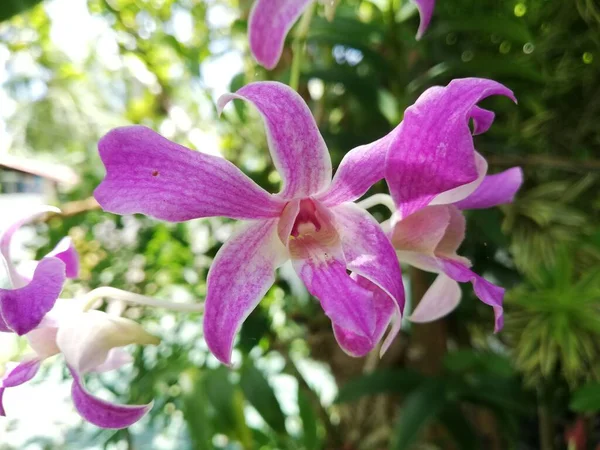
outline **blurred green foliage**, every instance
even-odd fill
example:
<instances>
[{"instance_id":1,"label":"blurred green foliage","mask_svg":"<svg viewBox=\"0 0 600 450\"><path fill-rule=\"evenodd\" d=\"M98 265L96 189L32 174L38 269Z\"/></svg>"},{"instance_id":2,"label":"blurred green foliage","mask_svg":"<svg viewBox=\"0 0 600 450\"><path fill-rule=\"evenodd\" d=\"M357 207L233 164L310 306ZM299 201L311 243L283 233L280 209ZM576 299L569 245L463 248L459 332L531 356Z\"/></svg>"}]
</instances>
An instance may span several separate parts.
<instances>
[{"instance_id":1,"label":"blurred green foliage","mask_svg":"<svg viewBox=\"0 0 600 450\"><path fill-rule=\"evenodd\" d=\"M118 379L98 376L89 384L129 403L156 400L151 414L137 427L117 432L76 426L61 443L47 443L46 448L74 448L315 449L439 448L444 449L564 449L564 429L579 414L598 417L600 305L600 127L600 7L592 0L438 1L431 26L421 42L413 39L419 22L414 5L398 0L343 0L330 23L319 6L307 37L299 91L312 109L336 166L349 149L381 137L400 122L404 110L429 86L465 76L491 77L511 87L519 100L518 107L504 99L489 99L483 104L498 113L493 128L474 142L495 172L517 164L525 169L525 185L514 203L495 210L468 211L468 233L461 252L473 261L474 269L507 288L506 331L491 336L491 311L476 300L467 285L458 311L433 326L441 338L442 356L417 332L419 325L408 326L383 359L351 360L336 347L328 321L314 300L284 272L241 330L234 371L218 365L202 343L201 317L132 306L124 311L164 339L158 348L135 349L135 365ZM0 24L1 119L11 152L70 165L80 173L82 183L58 196L65 213L37 229L48 241L34 248L40 255L68 232L82 255L82 278L65 289L68 296L105 284L160 298L202 302L206 291L206 274L215 253L231 231L231 221L211 218L183 224L166 224L143 217L119 217L96 210L87 200L104 173L96 151L97 140L112 127L142 122L181 144L211 152L219 151L265 188L275 192L280 181L269 159L262 125L255 111L238 102L218 119L214 103L216 95L259 79L289 80L292 55L289 39L280 63L271 73L256 65L247 51L246 26L252 0L89 0L81 12L82 1L45 2ZM0 6L0 21L22 11L34 2L12 0ZM420 370L418 359L429 361L434 373ZM597 444L598 430L589 426L590 443ZM374 210L377 219L385 219L384 211ZM371 192L385 191L380 183Z\"/></svg>"}]
</instances>

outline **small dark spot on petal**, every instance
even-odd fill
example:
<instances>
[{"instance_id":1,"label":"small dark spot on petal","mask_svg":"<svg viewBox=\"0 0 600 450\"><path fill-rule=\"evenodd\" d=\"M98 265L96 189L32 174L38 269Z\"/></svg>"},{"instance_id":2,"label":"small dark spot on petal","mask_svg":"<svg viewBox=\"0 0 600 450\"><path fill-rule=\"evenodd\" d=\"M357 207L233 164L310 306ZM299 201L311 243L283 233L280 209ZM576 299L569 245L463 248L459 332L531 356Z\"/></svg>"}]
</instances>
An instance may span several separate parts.
<instances>
[{"instance_id":1,"label":"small dark spot on petal","mask_svg":"<svg viewBox=\"0 0 600 450\"><path fill-rule=\"evenodd\" d=\"M158 170L154 170L152 173L152 176L155 177L159 176L159 172Z\"/></svg>"}]
</instances>

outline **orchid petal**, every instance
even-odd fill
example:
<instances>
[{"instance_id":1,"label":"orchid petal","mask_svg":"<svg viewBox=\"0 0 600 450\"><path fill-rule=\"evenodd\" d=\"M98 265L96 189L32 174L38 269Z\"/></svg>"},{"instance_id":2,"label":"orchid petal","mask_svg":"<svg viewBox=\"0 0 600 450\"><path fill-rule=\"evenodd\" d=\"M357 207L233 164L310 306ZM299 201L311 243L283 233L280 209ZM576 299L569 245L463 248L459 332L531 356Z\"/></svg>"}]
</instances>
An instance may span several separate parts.
<instances>
[{"instance_id":1,"label":"orchid petal","mask_svg":"<svg viewBox=\"0 0 600 450\"><path fill-rule=\"evenodd\" d=\"M325 206L336 206L342 203L354 201L366 193L371 186L383 178L385 173L385 159L389 144L393 137L393 132L370 144L363 145L355 148L346 154L342 160L328 189L317 197Z\"/></svg>"},{"instance_id":2,"label":"orchid petal","mask_svg":"<svg viewBox=\"0 0 600 450\"><path fill-rule=\"evenodd\" d=\"M495 317L495 332L501 331L503 324L503 309L502 305L505 291L504 289L491 283L473 272L467 267L461 263L450 259L441 259L444 273L453 280L460 282L471 282L473 286L476 295L482 302L489 305L493 308Z\"/></svg>"},{"instance_id":3,"label":"orchid petal","mask_svg":"<svg viewBox=\"0 0 600 450\"><path fill-rule=\"evenodd\" d=\"M6 416L5 410L3 404L3 393L6 388L18 386L25 383L33 378L37 373L39 369L41 361L38 359L31 359L17 363L9 363L13 366L8 368L0 381L0 416Z\"/></svg>"},{"instance_id":4,"label":"orchid petal","mask_svg":"<svg viewBox=\"0 0 600 450\"><path fill-rule=\"evenodd\" d=\"M435 4L435 0L411 0L417 7L419 11L420 19L420 25L416 37L417 40L420 40L428 27L432 17Z\"/></svg>"},{"instance_id":5,"label":"orchid petal","mask_svg":"<svg viewBox=\"0 0 600 450\"><path fill-rule=\"evenodd\" d=\"M512 202L516 193L520 188L523 182L523 173L521 167L514 167L497 174L486 176L483 181L475 191L465 199L454 204L461 209L482 209Z\"/></svg>"},{"instance_id":6,"label":"orchid petal","mask_svg":"<svg viewBox=\"0 0 600 450\"><path fill-rule=\"evenodd\" d=\"M333 325L334 335L341 348L349 355L355 357L361 357L369 353L382 338L395 313L397 312L397 306L387 293L364 277L358 276L357 281L359 285L369 290L373 293L373 301L375 313L375 329L372 338L367 338L344 329L335 324ZM393 331L390 335L394 335ZM397 320L398 324L401 321Z\"/></svg>"},{"instance_id":7,"label":"orchid petal","mask_svg":"<svg viewBox=\"0 0 600 450\"><path fill-rule=\"evenodd\" d=\"M104 210L118 214L142 213L156 218L175 222L210 216L222 216L241 219L278 217L285 204L262 189L230 162L225 159L190 150L166 139L148 128L141 126L132 126L114 129L102 138L99 144L99 152L107 171L106 177L93 194Z\"/></svg>"},{"instance_id":8,"label":"orchid petal","mask_svg":"<svg viewBox=\"0 0 600 450\"><path fill-rule=\"evenodd\" d=\"M481 108L477 106L474 106L471 111L470 115L473 122L474 127L473 131L473 135L477 135L482 134L489 130L489 129L493 123L495 117L495 113L491 111Z\"/></svg>"},{"instance_id":9,"label":"orchid petal","mask_svg":"<svg viewBox=\"0 0 600 450\"><path fill-rule=\"evenodd\" d=\"M476 180L478 176L473 140L468 123L474 106L483 99L492 95L504 95L514 100L512 92L501 84L491 80L472 78L453 80L447 87L434 87L427 90L414 105L408 108L388 151L385 173L388 184L401 218L405 217L426 206L438 195L445 192Z\"/></svg>"},{"instance_id":10,"label":"orchid petal","mask_svg":"<svg viewBox=\"0 0 600 450\"><path fill-rule=\"evenodd\" d=\"M86 390L82 377L73 368L69 368L74 379L71 392L75 407L81 416L89 422L99 427L109 429L121 429L130 426L141 419L152 407L152 403L145 405L124 405L116 404L106 401L94 396Z\"/></svg>"},{"instance_id":11,"label":"orchid petal","mask_svg":"<svg viewBox=\"0 0 600 450\"><path fill-rule=\"evenodd\" d=\"M475 161L477 172L477 178L471 182L449 190L438 195L431 201L429 205L441 205L450 204L465 199L475 191L483 181L486 175L488 167L487 161L477 152L475 152Z\"/></svg>"},{"instance_id":12,"label":"orchid petal","mask_svg":"<svg viewBox=\"0 0 600 450\"><path fill-rule=\"evenodd\" d=\"M129 353L124 350L120 348L113 348L109 351L105 362L99 365L94 368L94 372L100 373L109 371L117 369L125 365L133 362L133 357Z\"/></svg>"},{"instance_id":13,"label":"orchid petal","mask_svg":"<svg viewBox=\"0 0 600 450\"><path fill-rule=\"evenodd\" d=\"M45 316L52 308L61 292L65 279L65 264L57 258L49 257L40 261L36 268L31 282L23 287L12 290L0 289L0 312L6 324L19 335L25 334L37 327Z\"/></svg>"},{"instance_id":14,"label":"orchid petal","mask_svg":"<svg viewBox=\"0 0 600 450\"><path fill-rule=\"evenodd\" d=\"M250 14L248 26L248 35L250 47L252 53L258 62L267 69L273 69L277 64L282 54L285 38L288 32L307 6L313 0L256 0Z\"/></svg>"},{"instance_id":15,"label":"orchid petal","mask_svg":"<svg viewBox=\"0 0 600 450\"><path fill-rule=\"evenodd\" d=\"M26 337L30 346L38 356L39 358L44 359L59 353L61 352L56 343L56 339L58 328L53 326L44 326L44 321L37 328L27 333Z\"/></svg>"},{"instance_id":16,"label":"orchid petal","mask_svg":"<svg viewBox=\"0 0 600 450\"><path fill-rule=\"evenodd\" d=\"M450 217L449 208L444 205L437 205L424 208L395 223L392 230L391 240L395 249L399 251L416 252L430 255L434 255L435 249L443 238L450 221Z\"/></svg>"},{"instance_id":17,"label":"orchid petal","mask_svg":"<svg viewBox=\"0 0 600 450\"><path fill-rule=\"evenodd\" d=\"M92 310L75 316L61 325L58 330L56 341L68 365L79 373L87 373L106 363L111 349L132 344L157 344L161 340L145 331L141 325L129 319L112 316L100 311Z\"/></svg>"},{"instance_id":18,"label":"orchid petal","mask_svg":"<svg viewBox=\"0 0 600 450\"><path fill-rule=\"evenodd\" d=\"M245 86L233 94L224 94L218 101L218 108L220 112L228 102L234 99L248 100L257 108L264 120L268 144L274 164L282 178L283 187L278 196L286 200L294 198L304 198L319 193L330 184L332 171L330 156L310 110L300 95L286 85L276 82L256 82Z\"/></svg>"},{"instance_id":19,"label":"orchid petal","mask_svg":"<svg viewBox=\"0 0 600 450\"><path fill-rule=\"evenodd\" d=\"M459 209L452 205L446 206L449 216L448 226L446 227L444 235L436 247L435 252L436 256L444 256L452 259L456 258L460 258L456 252L464 240L466 228L466 220L463 214Z\"/></svg>"},{"instance_id":20,"label":"orchid petal","mask_svg":"<svg viewBox=\"0 0 600 450\"><path fill-rule=\"evenodd\" d=\"M346 261L346 268L365 278L375 285L388 295L395 309L395 320L393 328L382 347L383 355L399 331L405 302L401 271L399 263L393 246L377 222L367 211L352 203L345 203L332 209L336 219L337 227L342 243L342 247Z\"/></svg>"},{"instance_id":21,"label":"orchid petal","mask_svg":"<svg viewBox=\"0 0 600 450\"><path fill-rule=\"evenodd\" d=\"M345 263L324 253L320 258L313 258L292 260L294 268L311 294L319 300L325 313L336 326L368 339L373 347L372 338L375 330L376 322L372 292L362 287L347 274Z\"/></svg>"},{"instance_id":22,"label":"orchid petal","mask_svg":"<svg viewBox=\"0 0 600 450\"><path fill-rule=\"evenodd\" d=\"M278 235L278 220L273 220L248 222L228 239L216 255L209 272L207 280L207 293L204 314L204 332L206 343L213 354L224 364L230 365L234 338L243 322L264 296L275 280L274 271L287 260L287 252Z\"/></svg>"},{"instance_id":23,"label":"orchid petal","mask_svg":"<svg viewBox=\"0 0 600 450\"><path fill-rule=\"evenodd\" d=\"M66 275L67 278L77 278L79 271L79 256L70 237L64 237L47 256L57 258L64 262Z\"/></svg>"},{"instance_id":24,"label":"orchid petal","mask_svg":"<svg viewBox=\"0 0 600 450\"><path fill-rule=\"evenodd\" d=\"M0 252L8 267L10 277L15 288L23 287L27 282L17 272L12 262L10 255L10 243L15 232L22 226L49 212L61 213L58 208L46 205L43 205L21 214L4 230L0 239Z\"/></svg>"},{"instance_id":25,"label":"orchid petal","mask_svg":"<svg viewBox=\"0 0 600 450\"><path fill-rule=\"evenodd\" d=\"M438 319L452 312L458 305L460 301L462 293L458 283L444 274L440 274L421 299L411 315L407 318L412 322L421 323L430 322Z\"/></svg>"}]
</instances>

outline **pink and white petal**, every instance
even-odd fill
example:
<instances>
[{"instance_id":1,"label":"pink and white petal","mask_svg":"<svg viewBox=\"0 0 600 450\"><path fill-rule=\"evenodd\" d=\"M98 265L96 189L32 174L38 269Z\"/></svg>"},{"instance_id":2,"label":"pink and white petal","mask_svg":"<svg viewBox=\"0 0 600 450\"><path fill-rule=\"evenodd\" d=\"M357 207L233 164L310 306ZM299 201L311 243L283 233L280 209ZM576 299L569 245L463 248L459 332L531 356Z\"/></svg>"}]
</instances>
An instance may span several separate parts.
<instances>
[{"instance_id":1,"label":"pink and white petal","mask_svg":"<svg viewBox=\"0 0 600 450\"><path fill-rule=\"evenodd\" d=\"M56 258L51 257L42 259L37 266L32 279L28 284L21 288L12 290L0 289L0 312L5 322L9 328L19 335L24 335L38 326L46 314L51 310L60 294L65 280L65 266L63 262Z\"/></svg>"},{"instance_id":2,"label":"pink and white petal","mask_svg":"<svg viewBox=\"0 0 600 450\"><path fill-rule=\"evenodd\" d=\"M112 403L92 395L85 387L84 382L80 374L71 367L70 370L74 380L71 389L72 397L75 407L81 416L87 421L99 427L107 429L120 429L128 427L141 419L152 408L153 403L142 405L124 405Z\"/></svg>"},{"instance_id":3,"label":"pink and white petal","mask_svg":"<svg viewBox=\"0 0 600 450\"><path fill-rule=\"evenodd\" d=\"M503 317L503 301L505 290L502 288L493 284L476 274L467 267L459 262L448 259L440 259L443 266L443 270L446 275L456 281L461 282L471 282L475 293L480 300L493 308L495 319L495 333L501 330L504 322Z\"/></svg>"},{"instance_id":4,"label":"pink and white petal","mask_svg":"<svg viewBox=\"0 0 600 450\"><path fill-rule=\"evenodd\" d=\"M354 201L364 195L371 186L383 178L385 173L385 159L389 144L393 138L394 131L386 136L372 143L356 147L345 155L338 168L328 189L317 197L325 206L332 207L342 203Z\"/></svg>"},{"instance_id":5,"label":"pink and white petal","mask_svg":"<svg viewBox=\"0 0 600 450\"><path fill-rule=\"evenodd\" d=\"M101 364L95 367L93 371L99 373L106 372L117 369L125 365L133 362L133 358L130 353L120 348L112 348L108 353L106 360Z\"/></svg>"},{"instance_id":6,"label":"pink and white petal","mask_svg":"<svg viewBox=\"0 0 600 450\"><path fill-rule=\"evenodd\" d=\"M397 311L397 306L389 295L376 285L365 278L358 276L357 281L361 286L373 292L373 302L375 310L375 329L372 338L367 338L344 329L333 323L334 335L341 348L349 355L355 357L360 357L364 356L371 351L382 338L387 328Z\"/></svg>"},{"instance_id":7,"label":"pink and white petal","mask_svg":"<svg viewBox=\"0 0 600 450\"><path fill-rule=\"evenodd\" d=\"M10 246L14 233L22 226L49 212L59 213L62 212L58 208L46 205L42 205L33 209L21 211L2 233L0 240L0 253L4 259L8 268L10 277L14 287L21 287L27 284L27 280L23 279L17 272L15 267L12 263L10 255Z\"/></svg>"},{"instance_id":8,"label":"pink and white petal","mask_svg":"<svg viewBox=\"0 0 600 450\"><path fill-rule=\"evenodd\" d=\"M435 0L411 0L417 7L419 11L420 19L420 25L416 37L417 40L420 40L428 27L432 17L435 4Z\"/></svg>"},{"instance_id":9,"label":"pink and white petal","mask_svg":"<svg viewBox=\"0 0 600 450\"><path fill-rule=\"evenodd\" d=\"M275 270L288 259L288 252L278 236L278 220L248 221L227 240L216 255L209 272L207 280L207 293L204 310L204 336L209 349L224 364L230 365L234 338L243 322L264 296L275 280Z\"/></svg>"},{"instance_id":10,"label":"pink and white petal","mask_svg":"<svg viewBox=\"0 0 600 450\"><path fill-rule=\"evenodd\" d=\"M391 235L391 241L396 251L415 252L433 256L436 248L443 238L450 221L450 215L449 208L444 205L439 205L435 206L428 206L412 214L405 218L394 223Z\"/></svg>"},{"instance_id":11,"label":"pink and white petal","mask_svg":"<svg viewBox=\"0 0 600 450\"><path fill-rule=\"evenodd\" d=\"M486 176L483 181L479 186L470 196L454 204L461 209L480 209L487 208L511 202L523 183L523 170L519 167L514 167L497 174Z\"/></svg>"},{"instance_id":12,"label":"pink and white petal","mask_svg":"<svg viewBox=\"0 0 600 450\"><path fill-rule=\"evenodd\" d=\"M460 287L457 282L453 280L444 274L440 274L421 299L411 315L407 317L411 322L421 323L430 322L445 316L454 310L460 302L462 294Z\"/></svg>"},{"instance_id":13,"label":"pink and white petal","mask_svg":"<svg viewBox=\"0 0 600 450\"><path fill-rule=\"evenodd\" d=\"M41 361L35 358L23 361L19 363L7 363L7 369L0 381L0 416L6 416L6 414L3 403L3 395L6 388L18 386L25 383L33 378L37 373L39 369Z\"/></svg>"},{"instance_id":14,"label":"pink and white petal","mask_svg":"<svg viewBox=\"0 0 600 450\"><path fill-rule=\"evenodd\" d=\"M54 257L59 259L65 263L65 269L67 278L77 278L79 271L79 256L71 238L69 237L64 237L47 256L50 257Z\"/></svg>"},{"instance_id":15,"label":"pink and white petal","mask_svg":"<svg viewBox=\"0 0 600 450\"><path fill-rule=\"evenodd\" d=\"M278 82L265 81L248 84L233 94L224 94L218 101L218 108L220 112L228 102L234 99L248 100L257 108L264 120L269 148L274 164L282 178L283 186L278 196L286 200L297 198L305 198L316 194L328 187L331 181L332 169L329 153L310 110L300 95L288 86Z\"/></svg>"},{"instance_id":16,"label":"pink and white petal","mask_svg":"<svg viewBox=\"0 0 600 450\"><path fill-rule=\"evenodd\" d=\"M1 314L1 308L0 310L0 332L12 332L12 331L8 326L4 320Z\"/></svg>"},{"instance_id":17,"label":"pink and white petal","mask_svg":"<svg viewBox=\"0 0 600 450\"><path fill-rule=\"evenodd\" d=\"M466 198L476 190L483 181L487 173L488 167L487 161L477 152L475 152L475 157L477 172L477 178L473 181L437 195L430 203L430 205L442 205L451 204Z\"/></svg>"},{"instance_id":18,"label":"pink and white petal","mask_svg":"<svg viewBox=\"0 0 600 450\"><path fill-rule=\"evenodd\" d=\"M375 310L372 292L362 287L347 274L345 262L330 255L323 253L320 258L296 259L292 261L294 268L310 293L319 300L325 313L335 325L350 332L366 338L373 345L372 339L376 324Z\"/></svg>"},{"instance_id":19,"label":"pink and white petal","mask_svg":"<svg viewBox=\"0 0 600 450\"><path fill-rule=\"evenodd\" d=\"M477 106L474 106L471 111L471 118L473 121L474 128L473 129L473 135L477 135L482 134L489 130L489 129L493 123L495 117L495 113L491 111L481 108Z\"/></svg>"},{"instance_id":20,"label":"pink and white petal","mask_svg":"<svg viewBox=\"0 0 600 450\"><path fill-rule=\"evenodd\" d=\"M407 109L403 120L388 151L385 172L386 179L400 215L403 218L428 205L439 194L477 180L478 174L472 135L469 126L472 109L478 102L492 95L504 95L514 100L512 92L501 84L491 80L474 78L453 80L447 87L434 87L427 90L414 105Z\"/></svg>"},{"instance_id":21,"label":"pink and white petal","mask_svg":"<svg viewBox=\"0 0 600 450\"><path fill-rule=\"evenodd\" d=\"M64 321L58 329L56 342L68 365L79 373L86 373L95 370L106 363L112 349L132 344L149 345L155 345L161 342L158 338L145 331L143 327L134 321L126 318L109 315L101 311L92 310L74 316Z\"/></svg>"},{"instance_id":22,"label":"pink and white petal","mask_svg":"<svg viewBox=\"0 0 600 450\"><path fill-rule=\"evenodd\" d=\"M93 194L105 211L120 214L142 213L159 219L175 222L204 217L221 216L241 219L254 218L271 218L279 215L286 204L261 188L230 162L222 158L194 151L170 141L148 128L141 126L115 128L102 138L98 145L101 159L106 167L107 175Z\"/></svg>"},{"instance_id":23,"label":"pink and white petal","mask_svg":"<svg viewBox=\"0 0 600 450\"><path fill-rule=\"evenodd\" d=\"M336 219L338 233L341 239L343 252L346 260L346 268L366 279L387 294L392 301L395 308L395 319L393 327L382 347L383 355L399 331L401 319L403 313L405 301L401 270L396 253L392 244L378 223L367 211L352 203L345 203L332 209Z\"/></svg>"},{"instance_id":24,"label":"pink and white petal","mask_svg":"<svg viewBox=\"0 0 600 450\"><path fill-rule=\"evenodd\" d=\"M445 256L451 259L460 258L456 252L464 240L466 228L466 220L463 213L459 209L452 205L448 205L446 206L449 216L449 222L442 239L435 249L435 254L438 256Z\"/></svg>"},{"instance_id":25,"label":"pink and white petal","mask_svg":"<svg viewBox=\"0 0 600 450\"><path fill-rule=\"evenodd\" d=\"M54 326L44 326L44 321L38 327L26 334L26 337L30 346L40 359L44 359L57 354L61 352L56 342L56 339L58 328Z\"/></svg>"},{"instance_id":26,"label":"pink and white petal","mask_svg":"<svg viewBox=\"0 0 600 450\"><path fill-rule=\"evenodd\" d=\"M248 30L250 49L257 62L268 69L272 69L277 65L282 53L286 35L304 10L313 0L256 0L249 17Z\"/></svg>"}]
</instances>

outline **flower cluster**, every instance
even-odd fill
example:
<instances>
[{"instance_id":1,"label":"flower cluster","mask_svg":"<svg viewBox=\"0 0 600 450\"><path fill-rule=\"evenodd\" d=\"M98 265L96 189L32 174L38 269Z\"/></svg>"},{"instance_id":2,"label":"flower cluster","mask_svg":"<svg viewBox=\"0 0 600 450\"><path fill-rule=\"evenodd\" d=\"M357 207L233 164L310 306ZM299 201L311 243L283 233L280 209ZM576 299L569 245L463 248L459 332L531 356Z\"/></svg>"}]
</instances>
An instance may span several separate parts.
<instances>
[{"instance_id":1,"label":"flower cluster","mask_svg":"<svg viewBox=\"0 0 600 450\"><path fill-rule=\"evenodd\" d=\"M495 114L477 105L489 96L504 96L516 101L511 90L492 80L468 78L452 81L448 86L430 88L406 111L402 122L386 136L348 152L334 174L328 150L307 104L297 92L280 82L253 82L217 100L219 113L233 99L251 103L264 120L270 155L283 183L277 194L268 193L227 160L185 148L140 125L113 129L99 143L99 152L107 174L93 194L104 211L122 215L140 213L172 223L217 216L240 220L238 228L216 254L207 278L207 292L204 304L186 310L204 310L203 332L209 350L223 363L230 366L236 336L242 324L275 282L277 269L289 260L308 291L320 302L341 348L351 356L360 357L379 347L382 355L398 334L406 305L400 262L440 274L408 318L416 322L433 321L451 312L461 299L459 283L470 282L478 298L493 308L496 332L503 327L503 289L470 270L470 262L456 253L465 236L464 209L486 208L511 201L524 180L519 167L488 176L486 160L475 149L472 136L489 130ZM90 299L59 299L65 279L78 277L78 255L67 237L41 261L30 264L27 272L19 270L10 257L10 242L15 231L26 222L55 208L45 207L16 219L0 237L0 254L6 266L10 286L0 288L0 331L25 336L34 353L9 366L0 382L0 415L5 414L2 399L5 390L33 379L44 359L61 354L73 378L72 395L75 408L87 421L104 428L124 428L137 421L150 409L150 405L117 405L101 399L86 391L84 375L120 368L132 358L121 348L130 344L158 344L158 340L133 321L91 308ZM249 45L258 62L272 69L280 59L286 34L300 15L314 0L256 0L249 19ZM422 17L418 38L429 24L434 0L414 0ZM392 218L380 225L366 209L380 202L392 209ZM359 201L375 183L385 179L391 195L381 194ZM142 300L143 305L165 306L165 302Z\"/></svg>"},{"instance_id":2,"label":"flower cluster","mask_svg":"<svg viewBox=\"0 0 600 450\"><path fill-rule=\"evenodd\" d=\"M10 244L13 234L25 223L47 212L61 212L55 208L43 207L22 217L11 224L1 237L2 253L13 289L0 289L0 331L11 332L25 336L33 352L17 363L9 363L0 381L0 415L6 415L3 403L3 396L6 389L24 384L35 376L44 360L58 354L62 355L73 378L72 395L74 405L83 418L99 427L108 428L124 428L136 422L150 409L152 405L120 405L111 403L96 397L87 391L84 381L84 375L91 372L104 372L116 369L132 361L130 355L121 348L130 344L158 344L158 339L148 333L136 322L95 310L89 310L88 302L82 299L59 299L65 277L76 278L79 270L79 260L70 238L64 238L53 251L40 261L32 264L32 275L19 271L10 257Z\"/></svg>"}]
</instances>

